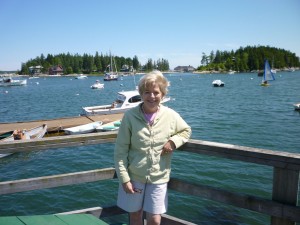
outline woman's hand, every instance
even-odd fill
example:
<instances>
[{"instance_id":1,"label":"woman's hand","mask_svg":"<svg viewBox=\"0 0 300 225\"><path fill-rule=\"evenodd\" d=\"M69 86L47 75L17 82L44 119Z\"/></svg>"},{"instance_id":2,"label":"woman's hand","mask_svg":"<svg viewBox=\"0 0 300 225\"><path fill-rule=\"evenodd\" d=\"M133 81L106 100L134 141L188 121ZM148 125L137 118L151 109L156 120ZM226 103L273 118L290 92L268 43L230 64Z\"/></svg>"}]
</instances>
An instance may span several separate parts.
<instances>
[{"instance_id":1,"label":"woman's hand","mask_svg":"<svg viewBox=\"0 0 300 225\"><path fill-rule=\"evenodd\" d=\"M130 181L122 184L123 188L124 191L128 194L134 194L135 192L133 188L133 186L131 182Z\"/></svg>"},{"instance_id":2,"label":"woman's hand","mask_svg":"<svg viewBox=\"0 0 300 225\"><path fill-rule=\"evenodd\" d=\"M173 141L169 140L163 147L162 155L163 154L169 154L173 152L176 148L176 147Z\"/></svg>"}]
</instances>

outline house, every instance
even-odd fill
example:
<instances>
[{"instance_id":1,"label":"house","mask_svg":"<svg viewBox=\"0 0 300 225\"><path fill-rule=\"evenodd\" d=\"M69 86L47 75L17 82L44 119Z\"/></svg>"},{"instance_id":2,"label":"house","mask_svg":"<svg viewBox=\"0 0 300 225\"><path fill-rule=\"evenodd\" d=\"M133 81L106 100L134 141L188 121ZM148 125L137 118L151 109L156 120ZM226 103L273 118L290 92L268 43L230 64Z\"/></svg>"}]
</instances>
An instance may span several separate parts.
<instances>
[{"instance_id":1,"label":"house","mask_svg":"<svg viewBox=\"0 0 300 225\"><path fill-rule=\"evenodd\" d=\"M62 66L58 65L59 66L53 66L49 68L49 75L62 75L63 74L63 70Z\"/></svg>"},{"instance_id":2,"label":"house","mask_svg":"<svg viewBox=\"0 0 300 225\"><path fill-rule=\"evenodd\" d=\"M30 67L29 68L30 74L32 75L36 75L41 74L41 71L43 67L41 66L32 66Z\"/></svg>"},{"instance_id":3,"label":"house","mask_svg":"<svg viewBox=\"0 0 300 225\"><path fill-rule=\"evenodd\" d=\"M178 66L174 68L174 71L181 72L191 72L195 71L195 68L194 67L189 65L190 66Z\"/></svg>"},{"instance_id":4,"label":"house","mask_svg":"<svg viewBox=\"0 0 300 225\"><path fill-rule=\"evenodd\" d=\"M125 64L125 66L124 64L120 70L120 74L121 73L125 75L126 74L130 74L135 72L132 66L129 66Z\"/></svg>"}]
</instances>

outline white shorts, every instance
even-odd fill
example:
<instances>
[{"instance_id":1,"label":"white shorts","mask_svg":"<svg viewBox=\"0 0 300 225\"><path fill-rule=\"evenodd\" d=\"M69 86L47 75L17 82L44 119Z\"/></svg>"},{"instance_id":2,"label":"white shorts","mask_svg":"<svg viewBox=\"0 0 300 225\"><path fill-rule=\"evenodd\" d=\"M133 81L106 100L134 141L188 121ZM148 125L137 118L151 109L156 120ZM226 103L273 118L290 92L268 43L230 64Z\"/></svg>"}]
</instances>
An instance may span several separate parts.
<instances>
[{"instance_id":1,"label":"white shorts","mask_svg":"<svg viewBox=\"0 0 300 225\"><path fill-rule=\"evenodd\" d=\"M122 184L119 185L117 205L124 210L128 212L136 212L142 209L148 213L157 214L162 214L166 212L168 206L167 187L167 183L161 184L140 183L140 182L131 181L133 185L133 187L141 191L141 193L137 192L133 194L127 194L123 189Z\"/></svg>"}]
</instances>

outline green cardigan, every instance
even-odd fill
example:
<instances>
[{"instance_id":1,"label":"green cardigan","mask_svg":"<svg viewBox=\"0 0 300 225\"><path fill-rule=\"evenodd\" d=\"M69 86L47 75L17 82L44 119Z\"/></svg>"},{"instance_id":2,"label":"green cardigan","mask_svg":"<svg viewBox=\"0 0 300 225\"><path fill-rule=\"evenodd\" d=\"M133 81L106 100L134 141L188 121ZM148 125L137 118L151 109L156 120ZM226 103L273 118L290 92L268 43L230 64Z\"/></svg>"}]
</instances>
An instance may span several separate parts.
<instances>
[{"instance_id":1,"label":"green cardigan","mask_svg":"<svg viewBox=\"0 0 300 225\"><path fill-rule=\"evenodd\" d=\"M165 154L161 155L163 146L168 140L172 140L177 148L187 142L191 135L191 128L181 117L177 112L161 104L152 126L148 126L141 109L141 103L140 105L125 112L124 116L121 123L115 145L114 156L115 166L120 183L125 183L131 180L138 181L144 183L150 183L159 184L168 182L170 178L172 154Z\"/></svg>"}]
</instances>

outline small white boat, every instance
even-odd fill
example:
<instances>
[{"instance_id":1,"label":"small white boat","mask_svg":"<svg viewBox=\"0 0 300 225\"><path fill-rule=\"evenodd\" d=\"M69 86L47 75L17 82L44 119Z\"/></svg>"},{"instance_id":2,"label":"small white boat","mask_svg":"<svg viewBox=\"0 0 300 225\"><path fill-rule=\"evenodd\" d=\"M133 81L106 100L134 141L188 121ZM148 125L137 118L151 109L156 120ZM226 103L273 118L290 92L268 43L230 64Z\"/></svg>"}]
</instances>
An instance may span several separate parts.
<instances>
[{"instance_id":1,"label":"small white boat","mask_svg":"<svg viewBox=\"0 0 300 225\"><path fill-rule=\"evenodd\" d=\"M80 115L87 115L106 114L123 113L129 109L134 107L138 105L142 102L141 96L137 90L132 90L134 91L126 91L118 92L117 98L116 99L112 104L106 105L83 107L83 113ZM170 97L165 97L162 101L162 103L164 103L170 100Z\"/></svg>"},{"instance_id":2,"label":"small white boat","mask_svg":"<svg viewBox=\"0 0 300 225\"><path fill-rule=\"evenodd\" d=\"M120 126L121 122L121 120L118 120L108 123L102 125L97 127L96 130L98 132L113 131L118 130Z\"/></svg>"},{"instance_id":3,"label":"small white boat","mask_svg":"<svg viewBox=\"0 0 300 225\"><path fill-rule=\"evenodd\" d=\"M85 75L81 74L78 76L74 78L76 79L84 79L89 78Z\"/></svg>"},{"instance_id":4,"label":"small white boat","mask_svg":"<svg viewBox=\"0 0 300 225\"><path fill-rule=\"evenodd\" d=\"M27 79L24 80L14 79L10 77L3 77L5 78L0 78L0 86L4 86L2 87L9 86L23 86L27 84Z\"/></svg>"},{"instance_id":5,"label":"small white boat","mask_svg":"<svg viewBox=\"0 0 300 225\"><path fill-rule=\"evenodd\" d=\"M100 83L99 80L97 80L95 81L97 82L92 85L91 86L92 89L100 89L104 88L104 84Z\"/></svg>"},{"instance_id":6,"label":"small white boat","mask_svg":"<svg viewBox=\"0 0 300 225\"><path fill-rule=\"evenodd\" d=\"M17 130L11 135L7 137L0 140L0 142L7 141L22 140L26 140L42 138L45 134L47 131L47 124L42 124L44 125L39 126L26 130L27 129L21 130ZM14 134L16 134L16 131L22 131L22 137L18 137L18 136Z\"/></svg>"},{"instance_id":7,"label":"small white boat","mask_svg":"<svg viewBox=\"0 0 300 225\"><path fill-rule=\"evenodd\" d=\"M0 142L14 141L21 140L27 140L38 139L43 138L45 134L47 131L47 124L43 124L43 125L35 127L31 129L27 130L16 130L9 136L0 140ZM11 154L12 153L9 153L5 154L0 154L0 158L4 157Z\"/></svg>"},{"instance_id":8,"label":"small white boat","mask_svg":"<svg viewBox=\"0 0 300 225\"><path fill-rule=\"evenodd\" d=\"M90 133L96 131L96 129L97 127L102 125L102 121L98 121L94 122L86 124L73 127L69 128L63 129L64 133L70 135L79 134L83 134Z\"/></svg>"},{"instance_id":9,"label":"small white boat","mask_svg":"<svg viewBox=\"0 0 300 225\"><path fill-rule=\"evenodd\" d=\"M298 110L296 111L300 110L300 102L298 103L293 104L295 110Z\"/></svg>"},{"instance_id":10,"label":"small white boat","mask_svg":"<svg viewBox=\"0 0 300 225\"><path fill-rule=\"evenodd\" d=\"M212 83L213 86L216 87L224 87L225 83L223 81L219 80L214 80Z\"/></svg>"}]
</instances>

